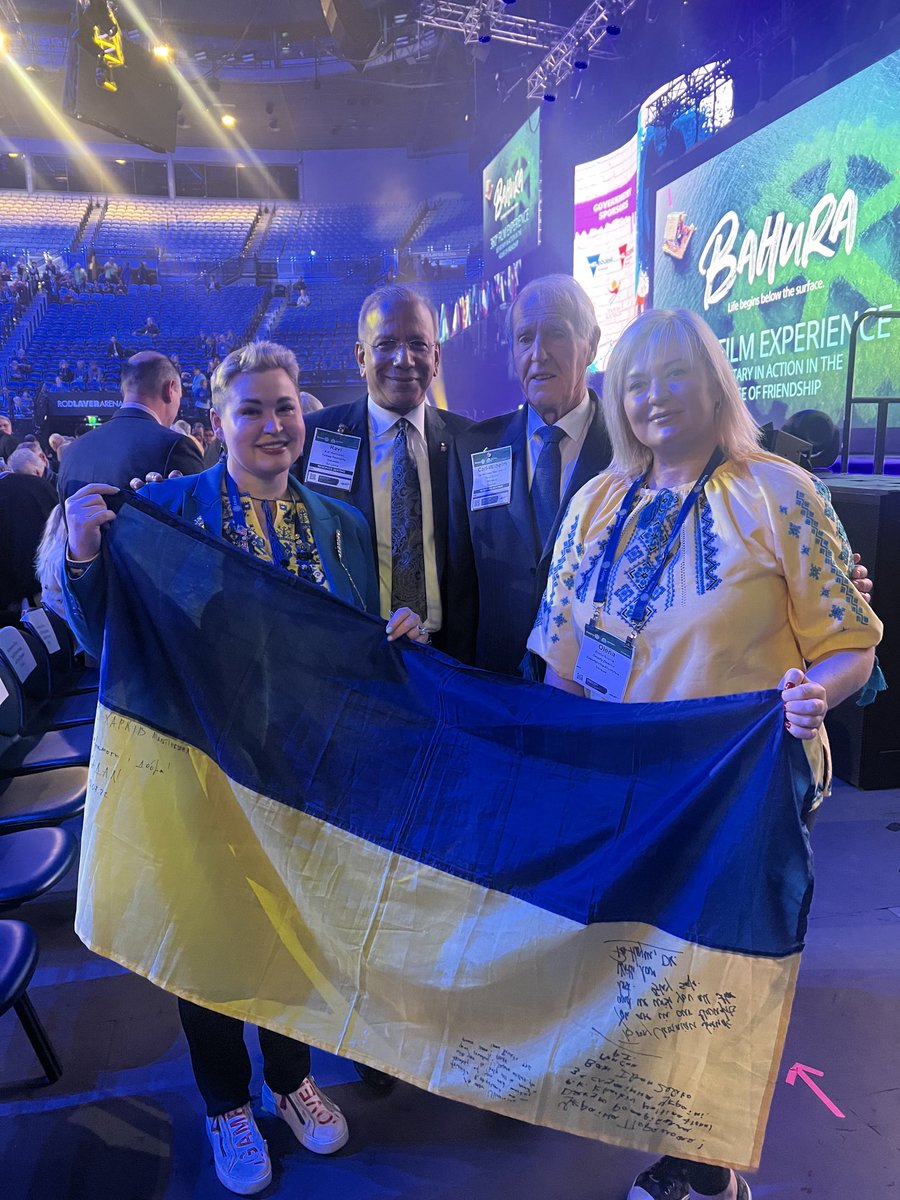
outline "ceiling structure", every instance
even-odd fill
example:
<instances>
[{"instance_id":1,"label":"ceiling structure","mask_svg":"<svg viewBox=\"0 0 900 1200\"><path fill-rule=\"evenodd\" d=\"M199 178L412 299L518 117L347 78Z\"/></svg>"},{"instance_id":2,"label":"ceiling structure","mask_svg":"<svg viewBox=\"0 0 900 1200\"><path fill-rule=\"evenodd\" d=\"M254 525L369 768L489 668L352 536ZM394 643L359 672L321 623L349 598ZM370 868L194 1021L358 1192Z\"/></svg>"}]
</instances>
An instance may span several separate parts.
<instances>
[{"instance_id":1,"label":"ceiling structure","mask_svg":"<svg viewBox=\"0 0 900 1200\"><path fill-rule=\"evenodd\" d=\"M499 0L383 0L352 0L376 15L383 36L364 61L351 61L329 30L320 0L270 0L258 7L243 0L119 0L118 15L123 30L170 45L181 80L181 100L178 145L205 148L224 144L220 116L227 111L237 118L235 137L257 150L291 154L314 149L404 146L415 155L465 148L477 155L513 131L538 101L529 97L529 78L539 74L547 55L547 38L502 40ZM633 0L586 5L586 0L520 0L505 9L510 27L568 31L597 9L622 10L619 35L594 40L588 70L550 75L573 121L596 126L598 113L611 122L632 110L653 88L703 62L734 55L756 55L760 64L787 46L794 61L805 40L821 47L821 62L863 21L894 7L893 0L871 0L862 15L853 0ZM0 59L0 131L5 139L61 137L50 114L61 104L65 51L75 0L0 0L0 23L15 61L28 72L34 88L23 88ZM476 24L484 11L498 23L497 36L479 42ZM476 34L435 19L435 15L458 9ZM50 101L50 108L35 100L34 87ZM92 129L90 141L113 140ZM574 41L567 49L570 68Z\"/></svg>"}]
</instances>

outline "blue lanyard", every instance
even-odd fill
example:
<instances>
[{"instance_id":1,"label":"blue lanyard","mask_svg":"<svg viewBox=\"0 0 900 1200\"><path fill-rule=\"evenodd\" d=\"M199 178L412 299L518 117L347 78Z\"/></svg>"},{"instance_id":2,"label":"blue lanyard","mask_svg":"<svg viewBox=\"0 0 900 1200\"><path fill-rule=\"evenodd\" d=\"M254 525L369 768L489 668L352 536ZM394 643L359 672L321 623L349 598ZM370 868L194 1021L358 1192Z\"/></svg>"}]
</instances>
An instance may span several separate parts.
<instances>
[{"instance_id":1,"label":"blue lanyard","mask_svg":"<svg viewBox=\"0 0 900 1200\"><path fill-rule=\"evenodd\" d=\"M636 630L642 628L646 618L646 611L685 521L698 501L708 480L725 458L721 449L717 448L683 502L668 539L653 571L636 598L627 619ZM600 566L594 597L594 606L602 606L607 598L613 567L623 531L638 493L647 475L637 478L631 485L621 505L609 537Z\"/></svg>"},{"instance_id":2,"label":"blue lanyard","mask_svg":"<svg viewBox=\"0 0 900 1200\"><path fill-rule=\"evenodd\" d=\"M265 500L262 504L266 525L266 533L270 546L274 565L289 571L291 558L290 550L286 548L276 533L273 512L273 502ZM226 487L234 527L244 535L245 544L249 547L249 534L240 493L235 482L226 470Z\"/></svg>"}]
</instances>

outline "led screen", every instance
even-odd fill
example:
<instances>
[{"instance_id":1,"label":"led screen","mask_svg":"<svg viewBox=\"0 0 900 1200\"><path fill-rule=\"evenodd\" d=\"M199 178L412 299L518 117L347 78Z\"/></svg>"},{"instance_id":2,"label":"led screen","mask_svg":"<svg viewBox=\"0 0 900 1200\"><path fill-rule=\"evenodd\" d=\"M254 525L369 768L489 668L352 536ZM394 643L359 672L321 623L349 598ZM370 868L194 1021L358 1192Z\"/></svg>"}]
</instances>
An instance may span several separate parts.
<instances>
[{"instance_id":1,"label":"led screen","mask_svg":"<svg viewBox=\"0 0 900 1200\"><path fill-rule=\"evenodd\" d=\"M850 329L856 314L868 308L897 308L900 301L900 175L897 169L900 140L900 51L821 94L657 191L653 297L655 307L683 306L702 314L715 330L735 370L745 399L758 419L781 424L786 414L808 408L823 409L837 422L843 413ZM856 395L900 395L900 322L882 319L866 322L859 345L854 391ZM867 406L860 415L875 416Z\"/></svg>"},{"instance_id":2,"label":"led screen","mask_svg":"<svg viewBox=\"0 0 900 1200\"><path fill-rule=\"evenodd\" d=\"M520 258L540 244L540 145L539 122L540 110L536 110L483 171L483 219L485 275L495 273L501 264L514 256Z\"/></svg>"}]
</instances>

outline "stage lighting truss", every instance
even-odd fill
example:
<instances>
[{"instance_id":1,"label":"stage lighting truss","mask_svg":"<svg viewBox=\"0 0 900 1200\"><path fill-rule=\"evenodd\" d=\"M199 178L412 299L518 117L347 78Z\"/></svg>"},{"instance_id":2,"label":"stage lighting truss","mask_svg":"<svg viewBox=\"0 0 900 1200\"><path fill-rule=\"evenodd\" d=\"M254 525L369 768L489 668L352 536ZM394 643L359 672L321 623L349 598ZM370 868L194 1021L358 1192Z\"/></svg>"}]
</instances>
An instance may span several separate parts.
<instances>
[{"instance_id":1,"label":"stage lighting truss","mask_svg":"<svg viewBox=\"0 0 900 1200\"><path fill-rule=\"evenodd\" d=\"M637 0L595 0L585 10L574 24L557 39L536 69L527 77L527 95L529 99L538 99L548 93L555 95L563 81L573 73L575 60L584 61L580 56L586 52L588 56L598 57L600 44L608 34L608 27L618 28L624 15L632 8Z\"/></svg>"},{"instance_id":2,"label":"stage lighting truss","mask_svg":"<svg viewBox=\"0 0 900 1200\"><path fill-rule=\"evenodd\" d=\"M478 0L475 4L469 5L451 0L424 0L419 10L418 21L425 26L463 33L465 43L479 43L479 33L489 26L493 40L531 47L546 48L554 45L565 32L565 28L548 22L533 20L517 16L503 0Z\"/></svg>"},{"instance_id":3,"label":"stage lighting truss","mask_svg":"<svg viewBox=\"0 0 900 1200\"><path fill-rule=\"evenodd\" d=\"M708 132L714 133L729 123L733 116L733 81L729 70L730 59L707 64L673 81L648 104L645 119L648 126L670 130L677 120L688 113L704 114Z\"/></svg>"}]
</instances>

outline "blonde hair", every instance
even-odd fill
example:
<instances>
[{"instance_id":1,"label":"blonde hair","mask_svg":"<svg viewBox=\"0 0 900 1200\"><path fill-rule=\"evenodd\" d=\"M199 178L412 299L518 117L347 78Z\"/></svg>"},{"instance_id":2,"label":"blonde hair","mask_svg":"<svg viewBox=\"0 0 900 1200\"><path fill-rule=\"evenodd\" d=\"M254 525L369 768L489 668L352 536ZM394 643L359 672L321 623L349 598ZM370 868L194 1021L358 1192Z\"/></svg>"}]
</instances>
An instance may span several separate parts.
<instances>
[{"instance_id":1,"label":"blonde hair","mask_svg":"<svg viewBox=\"0 0 900 1200\"><path fill-rule=\"evenodd\" d=\"M232 351L213 371L210 383L212 407L218 411L227 400L228 391L234 379L241 375L281 369L289 376L299 401L300 391L298 362L293 352L285 346L269 341L255 341Z\"/></svg>"},{"instance_id":2,"label":"blonde hair","mask_svg":"<svg viewBox=\"0 0 900 1200\"><path fill-rule=\"evenodd\" d=\"M625 409L627 375L637 365L646 363L673 345L686 360L703 371L717 402L717 419L720 447L731 462L743 462L762 454L759 429L743 401L732 370L712 329L697 315L687 309L655 310L644 312L626 328L611 353L603 381L603 407L606 424L613 450L612 472L630 475L645 472L652 464L652 451L637 440L631 428Z\"/></svg>"},{"instance_id":3,"label":"blonde hair","mask_svg":"<svg viewBox=\"0 0 900 1200\"><path fill-rule=\"evenodd\" d=\"M41 602L65 619L65 612L62 595L62 575L67 533L62 506L58 504L54 508L47 519L35 557L36 576L41 587Z\"/></svg>"}]
</instances>

